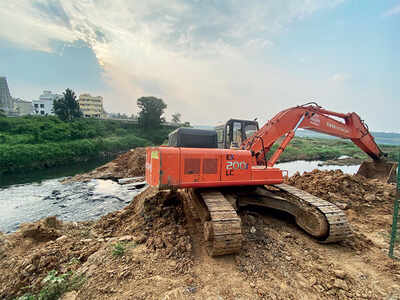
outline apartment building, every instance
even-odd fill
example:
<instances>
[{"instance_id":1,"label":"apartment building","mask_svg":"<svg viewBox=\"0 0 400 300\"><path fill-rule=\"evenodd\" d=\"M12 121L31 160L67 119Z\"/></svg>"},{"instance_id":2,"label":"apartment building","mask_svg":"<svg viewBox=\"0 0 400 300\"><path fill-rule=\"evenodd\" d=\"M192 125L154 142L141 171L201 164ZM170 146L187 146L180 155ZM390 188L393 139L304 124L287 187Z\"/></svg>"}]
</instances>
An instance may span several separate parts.
<instances>
[{"instance_id":1,"label":"apartment building","mask_svg":"<svg viewBox=\"0 0 400 300\"><path fill-rule=\"evenodd\" d=\"M81 110L84 116L84 117L91 118L102 118L104 117L103 104L103 98L100 96L92 96L89 94L81 94L78 99L78 102Z\"/></svg>"},{"instance_id":2,"label":"apartment building","mask_svg":"<svg viewBox=\"0 0 400 300\"><path fill-rule=\"evenodd\" d=\"M53 107L54 101L59 99L63 97L62 95L57 94L53 94L51 91L45 90L42 95L39 96L39 100L34 100L32 101L33 109L33 114L40 115L54 115Z\"/></svg>"}]
</instances>

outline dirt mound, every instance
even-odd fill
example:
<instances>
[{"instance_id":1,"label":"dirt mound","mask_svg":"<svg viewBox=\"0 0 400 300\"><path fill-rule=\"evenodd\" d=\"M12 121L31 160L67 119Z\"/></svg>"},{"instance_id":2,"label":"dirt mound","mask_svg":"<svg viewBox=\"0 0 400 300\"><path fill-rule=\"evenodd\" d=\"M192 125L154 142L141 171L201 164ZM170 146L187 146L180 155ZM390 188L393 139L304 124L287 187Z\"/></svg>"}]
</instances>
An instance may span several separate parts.
<instances>
[{"instance_id":1,"label":"dirt mound","mask_svg":"<svg viewBox=\"0 0 400 300\"><path fill-rule=\"evenodd\" d=\"M144 192L135 197L131 204L122 210L102 217L94 226L94 230L104 235L117 236L136 234L136 242L141 243L146 243L147 247L160 253L160 255L168 257L184 257L191 252L191 245L185 225L185 219L182 204L178 198L176 193L167 191L160 191L154 188L147 188Z\"/></svg>"},{"instance_id":2,"label":"dirt mound","mask_svg":"<svg viewBox=\"0 0 400 300\"><path fill-rule=\"evenodd\" d=\"M306 191L316 196L336 204L343 209L353 208L358 210L370 207L378 207L383 203L393 203L396 191L395 185L383 183L375 179L371 180L359 175L353 175L345 174L340 170L325 171L315 170L311 172L306 172L302 175L297 173L288 179L287 183Z\"/></svg>"},{"instance_id":3,"label":"dirt mound","mask_svg":"<svg viewBox=\"0 0 400 300\"><path fill-rule=\"evenodd\" d=\"M110 179L115 180L123 178L143 176L145 175L145 167L146 153L145 148L138 147L140 148L131 149L131 150L119 156L112 161L104 165L99 167L92 171L88 173L83 174L79 174L73 177L67 179L63 182L82 181L88 181L92 179Z\"/></svg>"},{"instance_id":4,"label":"dirt mound","mask_svg":"<svg viewBox=\"0 0 400 300\"><path fill-rule=\"evenodd\" d=\"M86 288L78 293L81 299L97 299L99 294L112 291L112 286L107 292L104 288L110 285L110 276L117 281L129 277L145 277L149 274L155 275L167 272L183 276L189 273L192 265L191 248L191 240L185 228L185 219L181 205L175 193L162 192L149 188L133 200L131 204L122 210L107 215L95 222L82 222L76 223L62 222L52 217L30 224L24 224L16 233L9 235L0 235L0 298L10 299L21 295L25 292L38 292L43 286L42 279L52 270L57 270L61 274L71 271L83 274L91 279L86 284ZM113 252L117 244L127 253L117 260ZM119 276L115 276L108 271L113 267L121 271Z\"/></svg>"},{"instance_id":5,"label":"dirt mound","mask_svg":"<svg viewBox=\"0 0 400 300\"><path fill-rule=\"evenodd\" d=\"M21 224L20 227L19 232L23 238L29 238L37 242L45 242L49 241L54 240L61 236L61 233L57 229L61 227L61 222L59 221L54 217L49 217L35 223L29 223Z\"/></svg>"},{"instance_id":6,"label":"dirt mound","mask_svg":"<svg viewBox=\"0 0 400 300\"><path fill-rule=\"evenodd\" d=\"M0 268L3 272L0 272L0 299L8 299L24 293L30 291L34 292L39 290L41 286L43 278L52 270L57 270L61 273L76 270L80 263L84 262L93 253L97 251L100 245L96 240L90 239L86 240L90 227L89 223L64 223L58 220L54 217L50 217L34 223L28 224L22 224L18 231L10 235L5 235L1 236L0 251Z\"/></svg>"}]
</instances>

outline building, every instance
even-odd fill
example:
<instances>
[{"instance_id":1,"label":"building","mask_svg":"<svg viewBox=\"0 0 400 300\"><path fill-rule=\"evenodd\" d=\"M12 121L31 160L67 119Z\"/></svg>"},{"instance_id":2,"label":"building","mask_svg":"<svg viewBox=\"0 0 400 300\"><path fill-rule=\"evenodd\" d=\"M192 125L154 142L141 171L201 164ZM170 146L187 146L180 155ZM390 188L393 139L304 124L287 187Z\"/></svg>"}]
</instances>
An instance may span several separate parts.
<instances>
[{"instance_id":1,"label":"building","mask_svg":"<svg viewBox=\"0 0 400 300\"><path fill-rule=\"evenodd\" d=\"M10 94L6 77L0 77L0 109L1 109L8 115L10 115L14 113L14 106L13 99Z\"/></svg>"},{"instance_id":2,"label":"building","mask_svg":"<svg viewBox=\"0 0 400 300\"><path fill-rule=\"evenodd\" d=\"M103 99L101 96L92 96L89 94L81 94L79 97L78 102L81 110L84 116L85 117L104 118Z\"/></svg>"},{"instance_id":3,"label":"building","mask_svg":"<svg viewBox=\"0 0 400 300\"><path fill-rule=\"evenodd\" d=\"M14 98L13 100L14 104L14 109L17 115L20 116L29 115L33 113L33 105L31 101L26 101L22 99L18 98Z\"/></svg>"},{"instance_id":4,"label":"building","mask_svg":"<svg viewBox=\"0 0 400 300\"><path fill-rule=\"evenodd\" d=\"M45 90L42 95L39 96L39 100L34 100L32 101L33 109L33 114L36 115L54 115L53 107L54 101L59 99L63 97L62 95L57 94L53 94L51 91Z\"/></svg>"}]
</instances>

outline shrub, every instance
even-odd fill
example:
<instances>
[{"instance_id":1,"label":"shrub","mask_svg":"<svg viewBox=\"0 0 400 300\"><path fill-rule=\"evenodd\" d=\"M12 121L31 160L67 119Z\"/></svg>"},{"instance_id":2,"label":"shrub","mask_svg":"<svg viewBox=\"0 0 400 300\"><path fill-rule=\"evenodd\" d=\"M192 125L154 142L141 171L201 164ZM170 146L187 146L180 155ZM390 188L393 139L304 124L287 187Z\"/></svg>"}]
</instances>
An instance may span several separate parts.
<instances>
[{"instance_id":1,"label":"shrub","mask_svg":"<svg viewBox=\"0 0 400 300\"><path fill-rule=\"evenodd\" d=\"M70 272L58 275L58 272L55 270L51 270L48 274L42 281L43 285L41 290L37 295L31 294L26 294L22 296L17 298L16 300L56 300L60 298L65 292L75 290L82 286L85 282L85 278L81 275L74 275Z\"/></svg>"},{"instance_id":2,"label":"shrub","mask_svg":"<svg viewBox=\"0 0 400 300\"><path fill-rule=\"evenodd\" d=\"M116 257L119 257L124 255L125 253L125 245L119 242L118 242L112 246L112 255Z\"/></svg>"}]
</instances>

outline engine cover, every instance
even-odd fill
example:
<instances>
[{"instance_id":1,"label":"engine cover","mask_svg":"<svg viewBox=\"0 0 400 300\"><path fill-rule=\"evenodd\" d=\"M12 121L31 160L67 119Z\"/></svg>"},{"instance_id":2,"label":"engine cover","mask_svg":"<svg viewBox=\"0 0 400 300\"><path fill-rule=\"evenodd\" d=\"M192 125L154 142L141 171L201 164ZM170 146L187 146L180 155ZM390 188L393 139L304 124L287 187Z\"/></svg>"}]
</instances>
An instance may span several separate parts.
<instances>
[{"instance_id":1,"label":"engine cover","mask_svg":"<svg viewBox=\"0 0 400 300\"><path fill-rule=\"evenodd\" d=\"M218 149L181 148L177 147L150 147L146 149L146 182L161 189L201 187L209 187L228 186L278 184L283 182L282 170L275 168L267 168L264 166L256 166L254 158L249 151L243 150Z\"/></svg>"}]
</instances>

